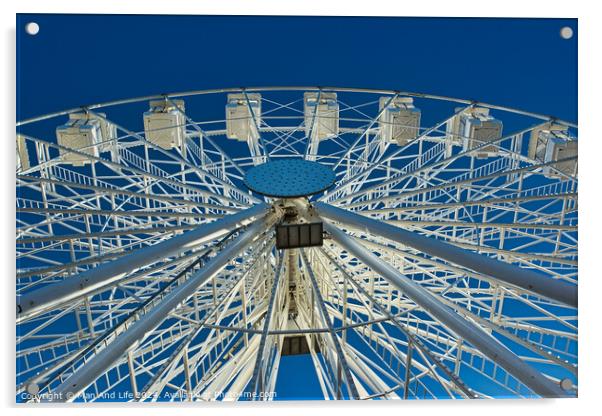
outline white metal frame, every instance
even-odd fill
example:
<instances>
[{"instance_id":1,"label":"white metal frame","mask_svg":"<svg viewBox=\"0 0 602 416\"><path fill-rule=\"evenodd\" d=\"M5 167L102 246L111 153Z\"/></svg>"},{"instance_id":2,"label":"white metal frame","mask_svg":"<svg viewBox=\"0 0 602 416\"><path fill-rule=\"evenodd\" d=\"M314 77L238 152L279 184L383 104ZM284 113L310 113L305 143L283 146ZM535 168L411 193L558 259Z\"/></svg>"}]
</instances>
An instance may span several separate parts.
<instances>
[{"instance_id":1,"label":"white metal frame","mask_svg":"<svg viewBox=\"0 0 602 416\"><path fill-rule=\"evenodd\" d=\"M181 401L278 399L278 367L286 364L281 349L286 337L304 336L319 387L325 399L394 399L576 396L577 392L577 176L563 167L577 164L577 157L543 161L528 157L530 134L552 123L563 128L569 141L577 140L577 125L536 114L472 101L411 92L325 87L269 87L197 91L123 100L67 110L18 122L17 213L17 400L22 401ZM305 158L332 167L338 179L335 187L308 200L282 201L253 194L243 187L244 172L258 163L289 157ZM122 108L151 100L186 100L184 143L168 150L147 141L145 134L113 121ZM202 101L226 103L227 94L261 94L261 120L256 120L251 108L249 121L260 134L251 146L226 139L226 116L197 119ZM298 207L302 214L325 218L325 247L279 252L274 248L273 225L283 213L281 204ZM450 144L449 134L457 106L486 108L505 124L502 138L466 149ZM402 145L381 138L381 97L391 102L398 97L412 97L424 120L439 120L420 128L415 138ZM65 122L65 115L84 111L114 128L118 136L87 149L60 146L50 132ZM304 114L304 93L337 93L339 132L317 143ZM66 153L87 161L76 167L60 159ZM433 102L449 104L449 112L428 113ZM504 122L507 114L524 121L522 125ZM483 159L482 149L497 149Z\"/></svg>"}]
</instances>

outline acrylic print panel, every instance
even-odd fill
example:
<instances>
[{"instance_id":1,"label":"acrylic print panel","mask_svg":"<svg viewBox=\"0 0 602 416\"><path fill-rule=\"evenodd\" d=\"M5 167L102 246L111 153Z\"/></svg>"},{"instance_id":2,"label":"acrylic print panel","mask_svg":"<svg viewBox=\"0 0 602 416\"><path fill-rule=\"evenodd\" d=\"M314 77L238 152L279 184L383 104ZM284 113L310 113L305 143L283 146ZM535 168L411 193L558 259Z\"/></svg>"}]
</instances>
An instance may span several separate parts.
<instances>
[{"instance_id":1,"label":"acrylic print panel","mask_svg":"<svg viewBox=\"0 0 602 416\"><path fill-rule=\"evenodd\" d=\"M269 400L382 400L568 397L577 396L577 21L573 19L492 19L81 15L21 15L17 16L16 328L17 402Z\"/></svg>"}]
</instances>

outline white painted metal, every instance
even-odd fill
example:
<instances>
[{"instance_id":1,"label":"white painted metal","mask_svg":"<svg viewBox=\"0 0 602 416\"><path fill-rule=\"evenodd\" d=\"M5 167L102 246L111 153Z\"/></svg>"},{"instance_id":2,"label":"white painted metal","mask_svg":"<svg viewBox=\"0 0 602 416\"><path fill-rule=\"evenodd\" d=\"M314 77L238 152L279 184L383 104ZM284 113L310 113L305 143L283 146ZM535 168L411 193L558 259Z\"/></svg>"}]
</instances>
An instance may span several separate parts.
<instances>
[{"instance_id":1,"label":"white painted metal","mask_svg":"<svg viewBox=\"0 0 602 416\"><path fill-rule=\"evenodd\" d=\"M261 94L248 94L248 99L250 104L247 104L247 99L245 94L228 94L226 108L227 134L228 138L246 142L251 141L257 142L259 138L259 133L253 120L255 116L260 125L261 118Z\"/></svg>"},{"instance_id":2,"label":"white painted metal","mask_svg":"<svg viewBox=\"0 0 602 416\"><path fill-rule=\"evenodd\" d=\"M469 251L435 239L415 234L394 226L365 217L322 203L317 203L315 207L318 213L323 216L357 228L365 232L380 235L416 249L424 253L474 270L501 281L574 307L577 307L577 286L555 279L551 276L546 276L541 273L519 268L504 262L478 254Z\"/></svg>"},{"instance_id":3,"label":"white painted metal","mask_svg":"<svg viewBox=\"0 0 602 416\"><path fill-rule=\"evenodd\" d=\"M25 138L20 135L17 135L16 146L16 164L17 172L29 169L30 165L29 156L29 152L27 147Z\"/></svg>"},{"instance_id":4,"label":"white painted metal","mask_svg":"<svg viewBox=\"0 0 602 416\"><path fill-rule=\"evenodd\" d=\"M100 152L107 150L113 150L115 145L114 142L117 136L115 126L107 121L103 118L87 112L69 114L69 119L66 124L56 128L57 143L62 146L79 150L85 153L98 157ZM92 162L92 160L84 155L65 151L61 149L60 153L63 162L79 166Z\"/></svg>"},{"instance_id":5,"label":"white painted metal","mask_svg":"<svg viewBox=\"0 0 602 416\"><path fill-rule=\"evenodd\" d=\"M281 351L287 337L304 337L309 350L308 363L323 398L393 399L519 397L577 394L577 319L575 297L577 278L577 168L576 125L537 114L469 101L418 93L346 88L269 87L188 92L130 99L59 112L17 123L17 286L19 305L30 299L45 306L22 309L17 326L17 389L19 401L48 400L55 392L76 393L70 400L183 401L212 400L273 400L286 397L252 396L254 368L261 370L262 393L279 391L288 358ZM306 200L279 201L250 194L242 182L245 170L264 161L290 157L312 159L335 170L337 186L311 200L321 214L333 209L364 255L377 255L381 274L326 237L324 248L288 251L279 286L272 290L279 263L271 230L232 256L225 254L244 225L264 215L271 204L276 211L307 208ZM84 114L101 124L115 129L114 137L84 146L53 141L56 126ZM400 101L409 107L408 96L425 119L438 120L397 142L388 140L385 109ZM150 100L172 109L169 129L146 128L141 132L116 121ZM213 119L210 114L222 114L228 94L238 94L245 127L257 140L227 140L233 118ZM505 135L480 137L478 123L463 132L454 130L457 108L488 125L491 115L504 124ZM437 300L440 314L432 314L419 302L384 277L401 276L419 292ZM312 114L305 102L336 96L336 124L319 109ZM191 280L203 275L210 258L227 262L200 286L181 291ZM492 336L512 352L503 359L491 355ZM464 320L481 337L472 341L456 332ZM516 367L520 361L536 377L532 382ZM317 120L332 123L325 135ZM161 142L158 131L175 133ZM188 113L176 105L185 97ZM271 304L273 312L266 327L266 315ZM129 393L118 400L107 395ZM68 380L78 380L76 388L69 387Z\"/></svg>"},{"instance_id":6,"label":"white painted metal","mask_svg":"<svg viewBox=\"0 0 602 416\"><path fill-rule=\"evenodd\" d=\"M165 99L161 100L153 100L149 102L150 110L144 113L143 117L146 139L164 149L170 149L176 147L181 147L186 133L185 118L183 114L185 110L185 105L183 100L170 100Z\"/></svg>"},{"instance_id":7,"label":"white painted metal","mask_svg":"<svg viewBox=\"0 0 602 416\"><path fill-rule=\"evenodd\" d=\"M379 119L379 124L381 135L385 141L393 141L402 146L407 144L419 135L420 121L421 112L413 104L413 98L409 97L397 97L389 104L390 97L380 97L379 102L379 107L382 113Z\"/></svg>"},{"instance_id":8,"label":"white painted metal","mask_svg":"<svg viewBox=\"0 0 602 416\"><path fill-rule=\"evenodd\" d=\"M453 121L449 126L448 132L450 144L455 145L461 145L464 151L471 149L483 143L494 141L502 137L502 122L492 117L488 108L480 107L472 107L468 109L457 109L458 112ZM482 146L479 151L475 153L475 157L485 158L497 152L498 148L496 145Z\"/></svg>"},{"instance_id":9,"label":"white painted metal","mask_svg":"<svg viewBox=\"0 0 602 416\"><path fill-rule=\"evenodd\" d=\"M181 235L169 239L161 243L140 249L118 259L65 280L59 283L30 292L18 299L17 306L17 316L19 320L32 316L48 308L54 307L62 303L87 295L100 288L110 284L123 277L129 272L172 255L191 250L195 247L215 239L225 234L232 229L246 224L254 218L260 218L268 213L268 207L264 204L260 204L246 210L196 228Z\"/></svg>"},{"instance_id":10,"label":"white painted metal","mask_svg":"<svg viewBox=\"0 0 602 416\"><path fill-rule=\"evenodd\" d=\"M256 93L247 94L248 93L228 94L226 108L226 122L227 138L242 141L247 143L255 165L262 164L265 160L265 151L261 148L259 131L261 124L261 95Z\"/></svg>"},{"instance_id":11,"label":"white painted metal","mask_svg":"<svg viewBox=\"0 0 602 416\"><path fill-rule=\"evenodd\" d=\"M552 166L548 166L544 169L546 176L551 177L558 176L559 172L569 175L577 175L577 162L576 160L578 145L577 139L571 139L567 127L563 125L550 122L538 129L535 129L531 132L529 144L529 157L544 163L550 162L555 160L570 159Z\"/></svg>"},{"instance_id":12,"label":"white painted metal","mask_svg":"<svg viewBox=\"0 0 602 416\"><path fill-rule=\"evenodd\" d=\"M315 156L318 152L319 143L327 138L338 135L339 131L339 105L337 101L337 93L318 91L317 93L308 92L304 94L304 115L305 133L308 138L308 146L307 150L308 160L315 160Z\"/></svg>"},{"instance_id":13,"label":"white painted metal","mask_svg":"<svg viewBox=\"0 0 602 416\"><path fill-rule=\"evenodd\" d=\"M193 295L196 290L227 264L230 259L249 245L260 233L264 232L273 223L273 219L259 220L242 233L237 239L209 261L196 273L166 296L161 303L151 310L141 319L134 324L129 329L119 336L108 346L62 383L54 392L57 396L55 401L70 401L97 378L107 371L110 366L126 352L137 346L178 304Z\"/></svg>"},{"instance_id":14,"label":"white painted metal","mask_svg":"<svg viewBox=\"0 0 602 416\"><path fill-rule=\"evenodd\" d=\"M487 356L498 363L535 392L543 397L559 397L564 395L563 391L556 385L523 361L494 338L490 336L469 321L461 317L450 310L425 289L404 276L397 270L391 266L381 261L377 257L336 227L327 222L325 226L328 233L341 245L352 254L397 287L409 298L461 337L473 345Z\"/></svg>"}]
</instances>

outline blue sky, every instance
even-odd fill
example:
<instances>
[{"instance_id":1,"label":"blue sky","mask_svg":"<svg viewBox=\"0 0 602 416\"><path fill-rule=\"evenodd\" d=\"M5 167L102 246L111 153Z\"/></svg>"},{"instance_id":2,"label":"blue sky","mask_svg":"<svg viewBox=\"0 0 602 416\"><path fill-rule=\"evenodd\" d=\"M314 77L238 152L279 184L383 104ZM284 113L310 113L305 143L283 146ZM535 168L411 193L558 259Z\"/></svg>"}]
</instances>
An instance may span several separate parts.
<instances>
[{"instance_id":1,"label":"blue sky","mask_svg":"<svg viewBox=\"0 0 602 416\"><path fill-rule=\"evenodd\" d=\"M573 121L577 121L577 19L498 19L390 18L203 16L49 15L17 15L17 67L18 119L69 107L121 98L166 92L222 87L282 85L350 86L406 90L467 98L526 109ZM41 29L37 36L26 35L23 29L28 21L37 21ZM562 39L558 33L563 25L573 27L576 36L569 40Z\"/></svg>"},{"instance_id":2,"label":"blue sky","mask_svg":"<svg viewBox=\"0 0 602 416\"><path fill-rule=\"evenodd\" d=\"M239 86L334 86L378 88L430 93L477 100L555 116L573 122L577 122L577 19L481 19L290 17L201 16L40 15L17 14L17 118L21 119L72 107L123 98L168 92ZM321 393L316 381L302 384L299 379L313 368L308 357L290 357L281 367L280 398L315 398ZM31 20L41 25L37 36L25 35L24 25ZM564 25L573 28L576 35L570 40L561 39L559 32Z\"/></svg>"}]
</instances>

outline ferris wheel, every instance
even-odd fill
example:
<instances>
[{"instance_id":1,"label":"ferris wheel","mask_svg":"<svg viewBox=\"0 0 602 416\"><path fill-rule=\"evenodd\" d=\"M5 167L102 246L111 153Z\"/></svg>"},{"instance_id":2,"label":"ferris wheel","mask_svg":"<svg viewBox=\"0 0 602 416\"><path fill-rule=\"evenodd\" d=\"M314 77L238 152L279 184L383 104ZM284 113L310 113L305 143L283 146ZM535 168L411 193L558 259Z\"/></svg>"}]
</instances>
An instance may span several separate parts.
<instances>
[{"instance_id":1,"label":"ferris wheel","mask_svg":"<svg viewBox=\"0 0 602 416\"><path fill-rule=\"evenodd\" d=\"M303 371L296 371L293 383L315 385L315 399L413 399L577 396L577 125L532 113L467 100L398 91L315 87L269 87L191 91L91 105L18 122L16 187L17 401L182 401L282 399L283 369L295 358L303 359Z\"/></svg>"}]
</instances>

